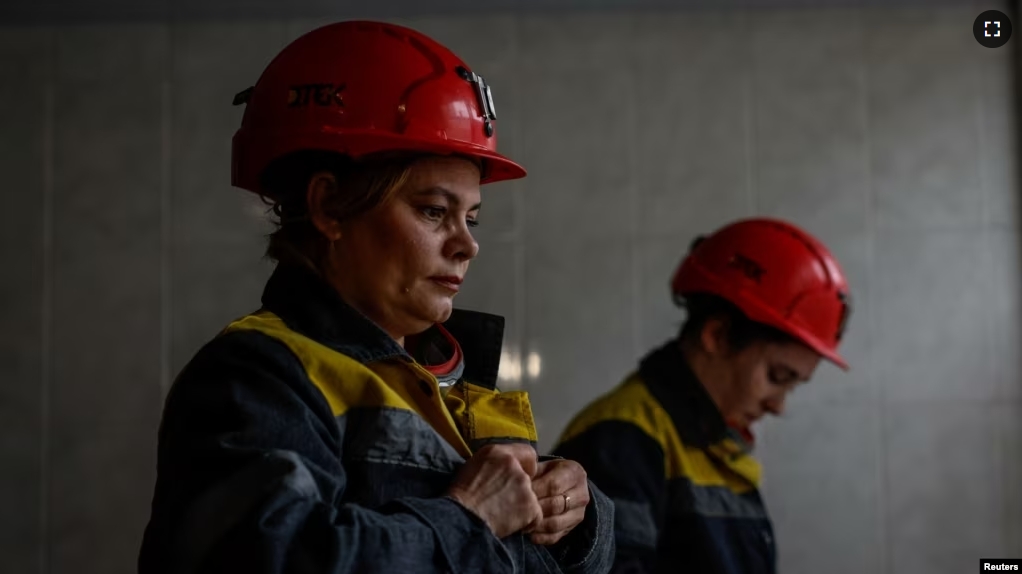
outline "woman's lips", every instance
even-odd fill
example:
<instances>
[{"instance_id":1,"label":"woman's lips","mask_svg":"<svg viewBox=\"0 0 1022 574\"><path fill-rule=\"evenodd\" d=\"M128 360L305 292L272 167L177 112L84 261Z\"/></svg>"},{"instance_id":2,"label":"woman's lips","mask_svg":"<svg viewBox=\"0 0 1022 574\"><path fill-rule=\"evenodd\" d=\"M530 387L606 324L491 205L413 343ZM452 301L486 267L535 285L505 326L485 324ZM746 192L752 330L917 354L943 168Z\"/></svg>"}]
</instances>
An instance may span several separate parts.
<instances>
[{"instance_id":1,"label":"woman's lips","mask_svg":"<svg viewBox=\"0 0 1022 574\"><path fill-rule=\"evenodd\" d=\"M437 284L456 293L459 292L462 279L456 276L438 276L429 278Z\"/></svg>"}]
</instances>

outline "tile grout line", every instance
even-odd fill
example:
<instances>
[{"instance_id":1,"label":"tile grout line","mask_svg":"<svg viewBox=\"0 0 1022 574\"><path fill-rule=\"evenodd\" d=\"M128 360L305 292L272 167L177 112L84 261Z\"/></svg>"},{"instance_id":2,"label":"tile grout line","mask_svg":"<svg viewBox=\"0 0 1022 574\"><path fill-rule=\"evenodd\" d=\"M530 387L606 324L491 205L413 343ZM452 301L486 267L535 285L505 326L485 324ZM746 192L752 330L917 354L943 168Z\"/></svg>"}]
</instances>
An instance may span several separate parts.
<instances>
[{"instance_id":1,"label":"tile grout line","mask_svg":"<svg viewBox=\"0 0 1022 574\"><path fill-rule=\"evenodd\" d=\"M512 359L517 359L518 365L511 370L519 374L519 388L524 387L525 370L521 363L527 355L526 348L531 346L527 341L528 330L527 325L528 318L527 307L528 296L527 289L527 257L525 225L526 212L525 189L510 190L516 193L513 200L514 226L514 247L515 315L517 340L514 347L508 349L508 365ZM521 116L523 97L518 85L513 92L514 106L519 112L519 117L512 121L515 147L514 152L520 154L522 150L522 140L523 134ZM517 15L511 18L513 40L509 56L511 69L518 72L520 64L520 21Z\"/></svg>"},{"instance_id":2,"label":"tile grout line","mask_svg":"<svg viewBox=\"0 0 1022 574\"><path fill-rule=\"evenodd\" d=\"M172 88L175 59L174 54L175 44L174 39L175 23L171 21L167 25L165 43L166 52L163 78L161 82L161 174L160 197L161 252L160 265L160 371L159 375L160 395L160 411L170 385L170 367L172 320L172 282L171 278L172 264L172 194L173 176L172 172L173 118Z\"/></svg>"},{"instance_id":3,"label":"tile grout line","mask_svg":"<svg viewBox=\"0 0 1022 574\"><path fill-rule=\"evenodd\" d=\"M54 261L53 217L55 184L55 113L56 51L56 33L51 26L46 31L47 54L46 59L46 78L43 96L44 106L42 131L43 175L42 239L43 249L43 284L41 311L40 449L39 552L38 558L39 572L45 574L50 571L50 476L49 456L50 450L50 402L53 373L52 357L53 351L53 321Z\"/></svg>"},{"instance_id":4,"label":"tile grout line","mask_svg":"<svg viewBox=\"0 0 1022 574\"><path fill-rule=\"evenodd\" d=\"M993 241L990 226L992 217L988 195L989 191L989 182L986 176L986 156L988 145L985 123L987 111L984 91L976 89L974 95L976 104L977 164L976 163L981 213L981 242L983 255L980 265L989 270L994 264L990 257ZM1005 479L1006 468L1005 459L1007 448L1007 438L1003 437L998 424L1000 412L994 407L990 407L994 416L987 417L987 421L994 421L985 428L988 441L994 445L993 466L996 472L1000 499L1005 502L1009 499L1010 486ZM995 322L991 314L984 314L981 351L988 378L994 382L993 394L995 403L1006 394L994 367L995 359L992 350L992 335L995 330ZM1003 549L1008 547L1009 541L1007 537L1011 518L1007 504L1001 504L999 515L1000 544ZM973 86L982 86L986 75L986 68L982 59L973 72L980 76ZM985 285L992 300L996 297L992 273L983 273L986 280Z\"/></svg>"},{"instance_id":5,"label":"tile grout line","mask_svg":"<svg viewBox=\"0 0 1022 574\"><path fill-rule=\"evenodd\" d=\"M757 129L754 97L756 66L754 52L754 43L750 40L744 51L746 58L743 74L743 105L744 143L746 159L745 170L746 179L747 207L754 216L759 214L759 200L757 190L756 171L758 166L756 144ZM748 41L753 31L752 19L747 11L742 13L740 26L745 33L741 36Z\"/></svg>"},{"instance_id":6,"label":"tile grout line","mask_svg":"<svg viewBox=\"0 0 1022 574\"><path fill-rule=\"evenodd\" d=\"M870 128L870 111L869 98L870 82L866 16L864 9L860 8L857 12L859 51L860 120L864 143L865 190L864 197L867 227L866 240L866 300L874 304L877 231L875 189L873 184L872 139ZM871 383L875 386L873 394L878 413L878 436L877 463L879 488L878 501L880 520L880 541L882 558L881 571L890 574L893 564L893 549L889 539L890 528L888 506L890 491L887 460L888 437L886 389L874 371ZM867 309L866 326L868 336L876 332L875 314ZM869 336L869 340L873 341L875 337Z\"/></svg>"},{"instance_id":7,"label":"tile grout line","mask_svg":"<svg viewBox=\"0 0 1022 574\"><path fill-rule=\"evenodd\" d=\"M642 307L641 302L643 281L641 259L643 255L639 238L641 203L640 187L637 179L638 169L638 135L637 131L638 119L638 100L636 96L637 77L635 71L637 67L629 64L626 71L626 78L628 125L628 187L629 197L630 257L631 277L630 285L631 291L631 314L633 357L639 357L642 352L642 342L643 322L641 312ZM634 18L628 35L636 34ZM629 52L629 59L635 58L635 53Z\"/></svg>"}]
</instances>

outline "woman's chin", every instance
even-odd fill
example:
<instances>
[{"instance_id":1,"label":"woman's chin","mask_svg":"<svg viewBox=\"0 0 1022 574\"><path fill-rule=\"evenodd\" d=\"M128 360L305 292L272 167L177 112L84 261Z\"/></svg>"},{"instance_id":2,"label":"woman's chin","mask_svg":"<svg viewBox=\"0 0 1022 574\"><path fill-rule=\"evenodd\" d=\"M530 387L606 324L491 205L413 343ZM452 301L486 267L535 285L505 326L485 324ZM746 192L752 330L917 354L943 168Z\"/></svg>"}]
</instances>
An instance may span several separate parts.
<instances>
[{"instance_id":1,"label":"woman's chin","mask_svg":"<svg viewBox=\"0 0 1022 574\"><path fill-rule=\"evenodd\" d=\"M423 307L420 313L417 314L420 318L433 324L446 322L451 316L453 309L453 299L445 297L431 302Z\"/></svg>"},{"instance_id":2,"label":"woman's chin","mask_svg":"<svg viewBox=\"0 0 1022 574\"><path fill-rule=\"evenodd\" d=\"M436 317L434 321L436 323L443 323L447 321L450 317L453 311L453 305L448 305L447 307L437 312Z\"/></svg>"}]
</instances>

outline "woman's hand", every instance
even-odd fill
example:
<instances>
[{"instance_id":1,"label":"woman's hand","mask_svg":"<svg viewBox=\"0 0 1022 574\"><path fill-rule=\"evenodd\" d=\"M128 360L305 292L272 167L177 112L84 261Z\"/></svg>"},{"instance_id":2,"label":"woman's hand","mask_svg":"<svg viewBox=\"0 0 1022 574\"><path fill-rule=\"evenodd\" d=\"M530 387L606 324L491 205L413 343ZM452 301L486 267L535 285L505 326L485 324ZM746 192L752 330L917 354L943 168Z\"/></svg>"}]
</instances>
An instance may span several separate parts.
<instances>
[{"instance_id":1,"label":"woman's hand","mask_svg":"<svg viewBox=\"0 0 1022 574\"><path fill-rule=\"evenodd\" d=\"M545 516L533 488L532 478L537 472L537 453L531 446L522 444L487 445L475 453L458 473L448 492L449 496L483 519L497 537L503 538L539 522Z\"/></svg>"},{"instance_id":2,"label":"woman's hand","mask_svg":"<svg viewBox=\"0 0 1022 574\"><path fill-rule=\"evenodd\" d=\"M545 545L555 544L583 520L590 497L586 473L582 466L573 460L555 459L539 463L537 471L532 481L532 488L542 509L542 518L529 530L533 543Z\"/></svg>"}]
</instances>

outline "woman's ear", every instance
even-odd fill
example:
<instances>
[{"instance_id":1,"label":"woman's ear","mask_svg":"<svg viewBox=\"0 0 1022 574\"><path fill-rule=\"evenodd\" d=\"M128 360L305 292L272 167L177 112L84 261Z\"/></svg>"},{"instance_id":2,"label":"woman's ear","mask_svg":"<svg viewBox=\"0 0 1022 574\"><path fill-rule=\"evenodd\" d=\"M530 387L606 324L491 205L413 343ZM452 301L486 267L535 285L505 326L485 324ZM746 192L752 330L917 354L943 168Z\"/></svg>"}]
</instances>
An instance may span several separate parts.
<instances>
[{"instance_id":1,"label":"woman's ear","mask_svg":"<svg viewBox=\"0 0 1022 574\"><path fill-rule=\"evenodd\" d=\"M717 317L711 317L704 322L700 334L700 341L705 352L712 356L723 356L729 352L727 337L730 325L727 320Z\"/></svg>"},{"instance_id":2,"label":"woman's ear","mask_svg":"<svg viewBox=\"0 0 1022 574\"><path fill-rule=\"evenodd\" d=\"M336 177L328 171L321 171L312 175L308 184L306 197L310 219L315 227L331 242L338 240L341 236L341 229L340 222L331 215L329 207L331 202L335 199L338 189Z\"/></svg>"}]
</instances>

